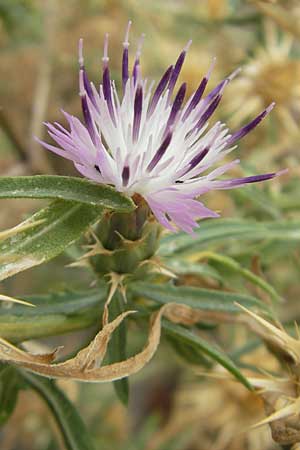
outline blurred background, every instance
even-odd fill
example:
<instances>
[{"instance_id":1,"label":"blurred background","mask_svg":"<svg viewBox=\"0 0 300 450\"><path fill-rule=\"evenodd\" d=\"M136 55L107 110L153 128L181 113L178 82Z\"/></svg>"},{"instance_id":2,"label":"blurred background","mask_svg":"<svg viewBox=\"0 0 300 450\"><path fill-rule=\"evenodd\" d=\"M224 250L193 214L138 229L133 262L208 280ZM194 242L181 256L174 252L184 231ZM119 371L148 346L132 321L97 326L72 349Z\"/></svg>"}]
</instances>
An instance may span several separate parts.
<instances>
[{"instance_id":1,"label":"blurred background","mask_svg":"<svg viewBox=\"0 0 300 450\"><path fill-rule=\"evenodd\" d=\"M215 193L206 197L210 207L221 211L224 217L250 217L257 220L275 220L299 217L300 195L300 4L298 0L148 0L144 1L132 0L0 0L0 41L1 63L0 96L0 175L53 174L75 174L70 163L47 152L32 139L34 135L46 140L43 120L56 121L65 124L60 109L81 117L78 89L77 45L80 37L84 38L85 63L92 81L99 83L104 33L110 33L109 51L112 76L119 85L120 77L122 43L128 19L133 21L130 39L132 56L141 32L146 34L142 56L142 71L148 78L158 80L165 69L174 62L188 40L194 39L180 77L188 83L189 94L193 91L210 66L213 56L217 58L209 88L239 67L243 69L226 90L221 106L215 115L215 120L223 120L233 129L237 129L275 100L276 106L269 117L241 143L235 153L242 161L241 169L236 169L236 175L266 172L288 167L289 173L264 185L249 187L229 193ZM258 399L237 384L203 379L184 369L178 357L161 345L160 352L146 369L131 380L132 396L128 413L118 400L111 385L81 385L74 383L62 383L66 392L79 407L99 449L166 450L266 450L281 448L273 443L267 427L240 433L263 417L263 408ZM0 448L4 450L57 450L56 431L46 408L32 392L22 392L11 421L3 427L0 436ZM300 310L296 300L299 295L299 250L291 245L266 247L260 253L259 263L247 249L234 249L241 261L260 265L267 279L288 300L282 313L283 320L300 317ZM70 260L68 255L5 281L3 291L10 296L45 292L66 286L74 288L91 283L92 277L76 269L63 268ZM0 230L14 225L44 203L35 201L2 201L0 212ZM86 335L76 334L65 338L66 348L77 340L86 339ZM260 349L251 358L271 358ZM140 337L134 345L138 347L146 335L138 329Z\"/></svg>"}]
</instances>

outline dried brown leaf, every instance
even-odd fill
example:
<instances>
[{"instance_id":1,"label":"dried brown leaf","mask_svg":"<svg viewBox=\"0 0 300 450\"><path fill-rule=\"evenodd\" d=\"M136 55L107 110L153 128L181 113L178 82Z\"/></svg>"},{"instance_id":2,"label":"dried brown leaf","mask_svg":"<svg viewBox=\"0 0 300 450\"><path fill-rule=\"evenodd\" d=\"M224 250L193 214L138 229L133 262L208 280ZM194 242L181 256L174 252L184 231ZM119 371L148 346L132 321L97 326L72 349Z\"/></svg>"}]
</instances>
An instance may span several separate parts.
<instances>
[{"instance_id":1,"label":"dried brown leaf","mask_svg":"<svg viewBox=\"0 0 300 450\"><path fill-rule=\"evenodd\" d=\"M165 315L168 319L174 323L180 323L186 325L192 325L198 322L203 321L211 322L215 323L224 322L243 322L243 315L234 316L228 313L222 312L198 310L183 304L172 304L172 308L166 310Z\"/></svg>"},{"instance_id":2,"label":"dried brown leaf","mask_svg":"<svg viewBox=\"0 0 300 450\"><path fill-rule=\"evenodd\" d=\"M151 316L148 340L143 350L139 353L123 361L100 367L107 350L108 343L111 336L114 331L126 317L135 311L129 311L125 312L120 315L110 323L104 323L103 327L87 347L78 352L76 356L64 362L58 363L53 363L56 353L45 355L34 355L17 348L3 339L0 339L0 360L15 364L38 374L53 378L69 378L81 381L92 382L101 382L112 381L127 377L139 371L148 363L155 353L160 341L162 316L165 315L175 322L180 323L191 323L193 310L187 306L179 304L166 304L157 312ZM108 315L105 315L104 321L108 321Z\"/></svg>"}]
</instances>

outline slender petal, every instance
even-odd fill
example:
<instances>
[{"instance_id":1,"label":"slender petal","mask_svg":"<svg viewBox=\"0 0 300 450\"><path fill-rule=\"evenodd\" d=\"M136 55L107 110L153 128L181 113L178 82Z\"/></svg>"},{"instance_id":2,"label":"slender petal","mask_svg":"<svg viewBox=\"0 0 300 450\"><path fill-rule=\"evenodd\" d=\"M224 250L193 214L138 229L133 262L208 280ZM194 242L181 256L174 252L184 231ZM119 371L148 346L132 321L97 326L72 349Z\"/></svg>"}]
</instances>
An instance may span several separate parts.
<instances>
[{"instance_id":1,"label":"slender petal","mask_svg":"<svg viewBox=\"0 0 300 450\"><path fill-rule=\"evenodd\" d=\"M123 44L123 48L122 65L122 79L123 93L125 93L126 84L128 79L129 79L128 58L129 38L129 33L131 25L131 21L129 21L127 27L125 36Z\"/></svg>"},{"instance_id":2,"label":"slender petal","mask_svg":"<svg viewBox=\"0 0 300 450\"><path fill-rule=\"evenodd\" d=\"M132 139L134 143L138 140L139 133L141 120L142 110L143 95L143 91L141 86L138 86L136 90L135 98L134 103L134 117L133 126Z\"/></svg>"},{"instance_id":3,"label":"slender petal","mask_svg":"<svg viewBox=\"0 0 300 450\"><path fill-rule=\"evenodd\" d=\"M147 171L150 172L152 171L161 159L162 157L165 153L170 144L172 137L172 133L169 131L166 136L161 145L153 157L147 168Z\"/></svg>"}]
</instances>

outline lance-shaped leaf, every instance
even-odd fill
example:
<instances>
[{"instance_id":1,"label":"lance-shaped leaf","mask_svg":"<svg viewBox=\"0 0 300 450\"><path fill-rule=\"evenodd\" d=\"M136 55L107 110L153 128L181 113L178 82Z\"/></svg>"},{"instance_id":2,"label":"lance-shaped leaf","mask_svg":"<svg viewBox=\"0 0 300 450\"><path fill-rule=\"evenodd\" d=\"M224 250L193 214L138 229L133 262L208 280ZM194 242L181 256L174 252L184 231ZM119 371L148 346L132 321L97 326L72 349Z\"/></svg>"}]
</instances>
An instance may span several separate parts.
<instances>
[{"instance_id":1,"label":"lance-shaped leaf","mask_svg":"<svg viewBox=\"0 0 300 450\"><path fill-rule=\"evenodd\" d=\"M237 304L239 304L255 310L261 311L265 313L270 313L267 305L261 301L254 297L247 295L202 288L186 286L175 286L171 284L157 285L144 282L138 282L130 285L130 291L134 294L154 301L160 304L177 303L184 303L192 308L214 313L239 314L241 311ZM225 321L226 316L223 316Z\"/></svg>"},{"instance_id":2,"label":"lance-shaped leaf","mask_svg":"<svg viewBox=\"0 0 300 450\"><path fill-rule=\"evenodd\" d=\"M201 261L199 260L207 259L212 261L222 266L226 269L233 272L237 273L257 286L269 294L274 301L280 301L281 298L274 288L262 278L258 276L253 272L244 267L237 261L235 259L228 256L209 251L202 251L194 255L196 260Z\"/></svg>"},{"instance_id":3,"label":"lance-shaped leaf","mask_svg":"<svg viewBox=\"0 0 300 450\"><path fill-rule=\"evenodd\" d=\"M21 225L24 225L40 221L40 224L34 227L30 227L6 240L0 242L0 281L17 273L40 264L46 262L60 254L71 244L75 241L94 223L101 218L104 212L104 208L62 200L56 200L47 207L41 210L32 216Z\"/></svg>"},{"instance_id":4,"label":"lance-shaped leaf","mask_svg":"<svg viewBox=\"0 0 300 450\"><path fill-rule=\"evenodd\" d=\"M33 374L23 371L19 371L20 374L29 385L44 399L53 415L60 430L67 450L94 450L95 448L92 442L90 434L86 428L79 414L71 402L60 389L56 386L55 382Z\"/></svg>"},{"instance_id":5,"label":"lance-shaped leaf","mask_svg":"<svg viewBox=\"0 0 300 450\"><path fill-rule=\"evenodd\" d=\"M163 262L166 266L169 269L177 275L197 275L202 277L206 277L214 279L218 281L223 281L221 276L216 269L206 264L197 263L191 262L183 258L178 257L176 258L168 257L163 260Z\"/></svg>"},{"instance_id":6,"label":"lance-shaped leaf","mask_svg":"<svg viewBox=\"0 0 300 450\"><path fill-rule=\"evenodd\" d=\"M23 306L14 304L11 308L0 308L0 323L1 337L8 339L14 342L21 342L25 340L57 335L86 328L93 325L98 322L107 294L107 286L103 285L99 285L96 289L90 289L86 291L78 291L56 292L52 294L31 296L26 298L34 307Z\"/></svg>"},{"instance_id":7,"label":"lance-shaped leaf","mask_svg":"<svg viewBox=\"0 0 300 450\"><path fill-rule=\"evenodd\" d=\"M0 368L0 427L9 419L15 408L17 401L19 391L20 387L20 382L19 377L17 371L13 367L6 365L1 365Z\"/></svg>"},{"instance_id":8,"label":"lance-shaped leaf","mask_svg":"<svg viewBox=\"0 0 300 450\"><path fill-rule=\"evenodd\" d=\"M234 242L238 240L243 241L271 240L284 241L300 241L300 221L295 220L291 221L257 222L244 220L220 219L208 220L200 222L199 228L195 230L195 234L191 236L185 233L179 233L166 236L161 241L159 253L166 256L179 252L190 253L203 248L214 247L219 244Z\"/></svg>"},{"instance_id":9,"label":"lance-shaped leaf","mask_svg":"<svg viewBox=\"0 0 300 450\"><path fill-rule=\"evenodd\" d=\"M118 211L130 211L134 209L134 204L131 199L121 194L109 186L95 183L86 179L75 177L48 175L37 175L33 176L7 177L0 177L0 198L37 198L60 199L79 202L97 206L101 206Z\"/></svg>"},{"instance_id":10,"label":"lance-shaped leaf","mask_svg":"<svg viewBox=\"0 0 300 450\"><path fill-rule=\"evenodd\" d=\"M251 385L245 376L241 372L231 359L220 349L218 349L199 336L183 327L177 324L171 323L167 320L163 320L162 325L163 330L169 335L173 338L179 341L188 345L193 348L197 351L200 351L204 354L220 364L228 370L229 372L249 389L252 389Z\"/></svg>"}]
</instances>

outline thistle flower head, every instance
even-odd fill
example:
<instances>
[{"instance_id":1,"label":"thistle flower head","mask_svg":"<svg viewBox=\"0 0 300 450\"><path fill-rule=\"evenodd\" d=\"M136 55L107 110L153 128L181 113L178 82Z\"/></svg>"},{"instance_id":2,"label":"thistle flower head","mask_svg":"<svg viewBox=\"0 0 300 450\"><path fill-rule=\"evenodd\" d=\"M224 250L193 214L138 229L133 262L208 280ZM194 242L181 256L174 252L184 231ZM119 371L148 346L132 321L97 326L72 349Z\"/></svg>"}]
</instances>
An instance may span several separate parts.
<instances>
[{"instance_id":1,"label":"thistle flower head","mask_svg":"<svg viewBox=\"0 0 300 450\"><path fill-rule=\"evenodd\" d=\"M218 217L216 213L208 209L195 198L211 190L234 188L245 184L273 178L277 174L271 173L255 176L226 180L217 179L238 163L238 159L222 165L209 172L210 167L217 163L233 150L236 142L254 128L267 114L273 107L273 103L248 124L232 134L223 123L218 122L209 128L209 120L220 102L223 91L233 75L220 82L212 91L204 95L212 67L200 82L195 92L185 101L186 83L176 86L191 40L180 54L175 64L168 67L158 83L150 83L142 77L140 60L143 40L143 35L138 43L132 69L129 69L129 32L131 23L129 21L123 44L122 69L122 94L120 95L110 76L108 49L108 35L105 36L102 63L102 82L98 89L90 82L84 64L82 39L79 44L80 90L84 123L77 118L63 112L69 124L69 131L57 123L53 124L47 123L48 133L59 146L55 146L41 142L49 150L72 161L79 172L84 176L96 182L112 185L119 191L129 195L140 194L146 201L159 222L167 228L174 231L176 227L190 233L198 225L196 220L203 217Z\"/></svg>"}]
</instances>

